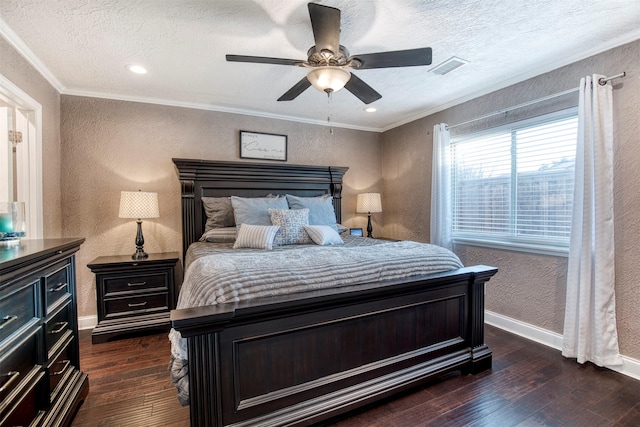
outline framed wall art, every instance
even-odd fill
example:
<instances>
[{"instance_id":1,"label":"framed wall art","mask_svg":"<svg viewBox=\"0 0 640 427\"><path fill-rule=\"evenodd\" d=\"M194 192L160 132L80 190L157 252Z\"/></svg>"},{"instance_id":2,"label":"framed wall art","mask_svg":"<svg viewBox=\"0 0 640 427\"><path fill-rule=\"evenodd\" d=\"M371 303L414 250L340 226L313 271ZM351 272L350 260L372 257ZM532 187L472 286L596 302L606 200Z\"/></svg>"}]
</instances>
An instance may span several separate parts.
<instances>
[{"instance_id":1,"label":"framed wall art","mask_svg":"<svg viewBox=\"0 0 640 427\"><path fill-rule=\"evenodd\" d=\"M287 136L274 134L262 133L241 130L239 138L240 144L240 158L261 159L266 160L287 161Z\"/></svg>"}]
</instances>

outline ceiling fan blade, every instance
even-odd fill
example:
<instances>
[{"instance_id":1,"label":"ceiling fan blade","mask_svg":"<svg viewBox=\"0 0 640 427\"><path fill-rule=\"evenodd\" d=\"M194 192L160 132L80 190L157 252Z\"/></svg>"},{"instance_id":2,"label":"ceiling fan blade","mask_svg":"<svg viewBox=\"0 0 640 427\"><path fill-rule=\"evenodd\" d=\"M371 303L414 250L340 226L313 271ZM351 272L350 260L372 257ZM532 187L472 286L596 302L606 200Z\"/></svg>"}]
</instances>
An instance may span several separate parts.
<instances>
[{"instance_id":1,"label":"ceiling fan blade","mask_svg":"<svg viewBox=\"0 0 640 427\"><path fill-rule=\"evenodd\" d=\"M263 57L255 56L233 55L226 55L226 60L230 62L262 63L266 64L289 65L296 66L300 65L304 62L303 60L287 59L279 58Z\"/></svg>"},{"instance_id":2,"label":"ceiling fan blade","mask_svg":"<svg viewBox=\"0 0 640 427\"><path fill-rule=\"evenodd\" d=\"M351 73L351 77L344 87L364 103L369 104L381 98L382 96L362 80L353 73Z\"/></svg>"},{"instance_id":3,"label":"ceiling fan blade","mask_svg":"<svg viewBox=\"0 0 640 427\"><path fill-rule=\"evenodd\" d=\"M308 6L315 42L315 48L317 53L323 50L328 50L335 54L339 53L340 19L341 10L334 8L313 3L309 3Z\"/></svg>"},{"instance_id":4,"label":"ceiling fan blade","mask_svg":"<svg viewBox=\"0 0 640 427\"><path fill-rule=\"evenodd\" d=\"M362 64L353 68L360 69L385 68L430 65L432 61L432 48L419 48L406 50L385 52L357 55L350 57L351 60L356 60Z\"/></svg>"},{"instance_id":5,"label":"ceiling fan blade","mask_svg":"<svg viewBox=\"0 0 640 427\"><path fill-rule=\"evenodd\" d=\"M305 77L297 83L276 101L290 101L294 99L306 90L311 84L305 75Z\"/></svg>"}]
</instances>

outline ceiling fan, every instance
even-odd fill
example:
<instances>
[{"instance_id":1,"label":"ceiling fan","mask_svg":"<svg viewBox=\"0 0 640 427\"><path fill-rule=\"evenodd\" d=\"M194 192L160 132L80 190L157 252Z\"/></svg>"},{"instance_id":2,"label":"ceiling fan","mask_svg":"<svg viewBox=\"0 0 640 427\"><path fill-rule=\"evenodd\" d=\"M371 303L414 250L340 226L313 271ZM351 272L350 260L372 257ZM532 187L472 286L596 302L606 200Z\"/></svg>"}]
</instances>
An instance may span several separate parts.
<instances>
[{"instance_id":1,"label":"ceiling fan","mask_svg":"<svg viewBox=\"0 0 640 427\"><path fill-rule=\"evenodd\" d=\"M313 3L308 3L310 17L315 43L307 52L308 58L304 60L238 55L226 55L226 60L232 62L241 62L286 65L305 67L310 69L308 75L297 83L277 100L290 102L312 85L329 95L333 92L345 88L364 103L369 104L383 97L362 80L348 70L399 67L430 65L432 58L432 48L422 48L366 54L350 56L348 50L343 46L339 44L340 28L340 9Z\"/></svg>"}]
</instances>

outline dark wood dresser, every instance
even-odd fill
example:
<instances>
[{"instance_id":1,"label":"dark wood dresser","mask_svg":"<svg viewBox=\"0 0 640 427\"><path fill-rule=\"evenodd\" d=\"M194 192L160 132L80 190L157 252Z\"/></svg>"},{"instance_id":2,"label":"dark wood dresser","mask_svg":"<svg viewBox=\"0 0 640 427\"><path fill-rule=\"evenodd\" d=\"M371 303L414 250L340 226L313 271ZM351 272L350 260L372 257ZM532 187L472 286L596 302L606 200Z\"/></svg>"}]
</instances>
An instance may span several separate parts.
<instances>
[{"instance_id":1,"label":"dark wood dresser","mask_svg":"<svg viewBox=\"0 0 640 427\"><path fill-rule=\"evenodd\" d=\"M80 371L77 320L77 306L75 276L75 254L85 239L65 239L22 240L18 246L0 246L0 426L68 426L80 404L88 394L89 386L87 375Z\"/></svg>"},{"instance_id":2,"label":"dark wood dresser","mask_svg":"<svg viewBox=\"0 0 640 427\"><path fill-rule=\"evenodd\" d=\"M147 259L133 260L131 255L104 256L96 258L87 265L96 276L96 287L98 322L92 333L92 344L102 343L123 334L149 330L168 330L170 326L169 318L170 312L175 307L178 290L181 280L180 260L177 252L150 254Z\"/></svg>"}]
</instances>

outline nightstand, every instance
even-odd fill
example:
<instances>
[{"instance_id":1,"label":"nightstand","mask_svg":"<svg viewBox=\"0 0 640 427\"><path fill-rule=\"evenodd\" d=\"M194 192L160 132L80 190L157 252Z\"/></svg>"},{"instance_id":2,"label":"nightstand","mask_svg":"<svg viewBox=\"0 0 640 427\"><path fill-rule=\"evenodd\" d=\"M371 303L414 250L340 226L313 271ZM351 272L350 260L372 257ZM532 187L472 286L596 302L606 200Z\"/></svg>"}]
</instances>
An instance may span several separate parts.
<instances>
[{"instance_id":1,"label":"nightstand","mask_svg":"<svg viewBox=\"0 0 640 427\"><path fill-rule=\"evenodd\" d=\"M133 260L130 255L98 257L87 265L95 275L98 318L98 323L92 333L92 344L101 343L121 334L155 329L168 330L170 326L169 319L170 310L174 309L181 280L181 270L179 264L179 254L176 252L149 254L148 258L141 260Z\"/></svg>"}]
</instances>

